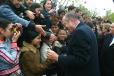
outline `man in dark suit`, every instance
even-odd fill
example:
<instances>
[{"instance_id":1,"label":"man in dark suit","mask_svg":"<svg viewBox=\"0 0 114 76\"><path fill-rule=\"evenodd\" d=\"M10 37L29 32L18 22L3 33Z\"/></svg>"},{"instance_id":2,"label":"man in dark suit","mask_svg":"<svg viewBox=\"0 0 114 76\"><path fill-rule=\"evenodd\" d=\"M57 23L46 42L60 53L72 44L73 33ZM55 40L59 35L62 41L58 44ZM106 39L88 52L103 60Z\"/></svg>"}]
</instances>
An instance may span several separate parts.
<instances>
[{"instance_id":1,"label":"man in dark suit","mask_svg":"<svg viewBox=\"0 0 114 76\"><path fill-rule=\"evenodd\" d=\"M110 33L105 36L104 39L102 47L103 47L101 53L102 59L101 57L102 62L101 66L102 65L101 67L103 68L101 68L102 72L102 76L114 76L114 22L112 25L111 23L110 29Z\"/></svg>"},{"instance_id":2,"label":"man in dark suit","mask_svg":"<svg viewBox=\"0 0 114 76\"><path fill-rule=\"evenodd\" d=\"M57 64L65 75L63 76L100 76L99 68L98 57L98 48L96 38L90 27L85 24L80 22L78 18L79 18L75 13L71 12L67 13L63 18L63 22L66 28L71 32L70 35L69 40L68 38L68 43L64 49L62 50L66 53L64 54L59 55L55 53L56 52L50 50L49 52L48 50L48 59L49 59L56 62Z\"/></svg>"}]
</instances>

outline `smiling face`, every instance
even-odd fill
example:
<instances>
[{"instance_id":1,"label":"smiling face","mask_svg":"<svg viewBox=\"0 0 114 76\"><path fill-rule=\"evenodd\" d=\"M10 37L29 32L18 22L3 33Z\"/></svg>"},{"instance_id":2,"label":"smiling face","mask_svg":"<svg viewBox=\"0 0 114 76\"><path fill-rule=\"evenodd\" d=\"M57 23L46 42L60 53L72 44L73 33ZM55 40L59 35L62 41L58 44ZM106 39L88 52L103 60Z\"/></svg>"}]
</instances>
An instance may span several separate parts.
<instances>
[{"instance_id":1,"label":"smiling face","mask_svg":"<svg viewBox=\"0 0 114 76\"><path fill-rule=\"evenodd\" d=\"M52 7L52 4L51 0L47 0L45 4L44 3L44 8L49 11L50 11Z\"/></svg>"},{"instance_id":2,"label":"smiling face","mask_svg":"<svg viewBox=\"0 0 114 76\"><path fill-rule=\"evenodd\" d=\"M69 30L69 32L73 32L80 22L80 20L79 20L77 15L73 12L71 12L73 11L69 12L66 14L65 15L62 20L63 24L64 24L65 28Z\"/></svg>"},{"instance_id":3,"label":"smiling face","mask_svg":"<svg viewBox=\"0 0 114 76\"><path fill-rule=\"evenodd\" d=\"M74 20L71 19L69 20L64 16L62 20L63 23L66 29L68 29L71 33L74 29L74 25L75 27Z\"/></svg>"},{"instance_id":4,"label":"smiling face","mask_svg":"<svg viewBox=\"0 0 114 76\"><path fill-rule=\"evenodd\" d=\"M64 30L59 30L58 35L58 39L64 41L67 37L67 32Z\"/></svg>"}]
</instances>

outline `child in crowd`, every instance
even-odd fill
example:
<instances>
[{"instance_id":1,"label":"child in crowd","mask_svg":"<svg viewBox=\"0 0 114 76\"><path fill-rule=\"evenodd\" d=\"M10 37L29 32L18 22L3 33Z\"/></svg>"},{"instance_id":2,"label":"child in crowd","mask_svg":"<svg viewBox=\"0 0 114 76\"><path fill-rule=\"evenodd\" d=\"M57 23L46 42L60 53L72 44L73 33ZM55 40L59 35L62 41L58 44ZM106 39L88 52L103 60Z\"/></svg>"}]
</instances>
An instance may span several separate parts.
<instances>
[{"instance_id":1,"label":"child in crowd","mask_svg":"<svg viewBox=\"0 0 114 76\"><path fill-rule=\"evenodd\" d=\"M25 76L42 76L45 71L48 67L48 65L51 63L49 62L51 61L47 60L43 63L41 63L40 54L40 50L39 52L38 46L40 45L41 39L41 34L40 34L34 30L35 31L28 30L30 31L26 31L25 35L25 39L23 43L23 47L21 49L22 53L21 51L20 59L20 63L22 71L24 75Z\"/></svg>"},{"instance_id":2,"label":"child in crowd","mask_svg":"<svg viewBox=\"0 0 114 76\"><path fill-rule=\"evenodd\" d=\"M52 24L51 28L50 29L51 33L52 32L56 37L59 30L59 27L57 23L57 21L53 21Z\"/></svg>"},{"instance_id":3,"label":"child in crowd","mask_svg":"<svg viewBox=\"0 0 114 76\"><path fill-rule=\"evenodd\" d=\"M21 71L20 72L19 61L19 57L20 53L19 49L17 45L17 41L20 35L20 31L14 28L14 26L13 28L14 24L10 24L10 22L6 20L2 19L0 19L0 76L19 76L19 75ZM18 25L20 24L16 24ZM17 27L19 26L15 26Z\"/></svg>"},{"instance_id":4,"label":"child in crowd","mask_svg":"<svg viewBox=\"0 0 114 76\"><path fill-rule=\"evenodd\" d=\"M46 61L47 57L47 51L53 48L53 44L56 39L56 36L52 33L48 33L47 36L44 37L42 41L41 50L40 48L41 55L42 63Z\"/></svg>"},{"instance_id":5,"label":"child in crowd","mask_svg":"<svg viewBox=\"0 0 114 76\"><path fill-rule=\"evenodd\" d=\"M49 32L47 35L48 36L46 36L42 39L43 43L42 41L41 50L40 48L42 62L43 64L47 59L47 52L51 49L53 49L53 44L56 39L56 36L52 33ZM55 68L56 68L55 64L52 63L46 71L46 76L56 76L56 73L55 70L56 72Z\"/></svg>"},{"instance_id":6,"label":"child in crowd","mask_svg":"<svg viewBox=\"0 0 114 76\"><path fill-rule=\"evenodd\" d=\"M54 42L54 46L53 50L55 50L55 52L59 54L63 53L64 52L59 50L63 48L62 47L66 45L67 32L63 29L60 29L57 35L57 41Z\"/></svg>"}]
</instances>

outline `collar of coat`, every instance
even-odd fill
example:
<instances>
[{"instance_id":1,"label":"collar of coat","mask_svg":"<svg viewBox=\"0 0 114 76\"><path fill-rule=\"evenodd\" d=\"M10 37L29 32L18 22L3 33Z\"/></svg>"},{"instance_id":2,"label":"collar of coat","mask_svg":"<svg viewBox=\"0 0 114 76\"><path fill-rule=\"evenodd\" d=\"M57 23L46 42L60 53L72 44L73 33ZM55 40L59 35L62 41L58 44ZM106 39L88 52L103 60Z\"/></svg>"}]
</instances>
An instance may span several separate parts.
<instances>
[{"instance_id":1,"label":"collar of coat","mask_svg":"<svg viewBox=\"0 0 114 76\"><path fill-rule=\"evenodd\" d=\"M34 53L36 53L36 52L38 49L31 44L26 42L23 42L23 47L21 49L22 52L27 52L28 51L29 52L30 51Z\"/></svg>"}]
</instances>

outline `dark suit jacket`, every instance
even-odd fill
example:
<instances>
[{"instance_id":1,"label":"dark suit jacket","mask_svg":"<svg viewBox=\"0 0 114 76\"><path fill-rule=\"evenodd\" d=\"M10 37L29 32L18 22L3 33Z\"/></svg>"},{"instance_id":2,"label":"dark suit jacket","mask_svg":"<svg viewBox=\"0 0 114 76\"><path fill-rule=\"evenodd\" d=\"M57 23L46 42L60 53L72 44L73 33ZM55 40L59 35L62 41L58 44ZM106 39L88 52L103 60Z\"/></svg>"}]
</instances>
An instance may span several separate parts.
<instances>
[{"instance_id":1,"label":"dark suit jacket","mask_svg":"<svg viewBox=\"0 0 114 76\"><path fill-rule=\"evenodd\" d=\"M62 69L65 74L65 76L100 76L99 68L98 57L98 48L96 38L90 27L82 23L81 22L71 34L68 40L68 43L65 48L64 51L66 51L66 54L64 55L60 55L58 59L58 64L61 69Z\"/></svg>"},{"instance_id":2,"label":"dark suit jacket","mask_svg":"<svg viewBox=\"0 0 114 76\"><path fill-rule=\"evenodd\" d=\"M114 45L113 43L110 47L110 44L113 38L113 35L112 34L108 34L104 37L103 48L101 53L102 55L102 69L101 67L103 76L114 76Z\"/></svg>"}]
</instances>

